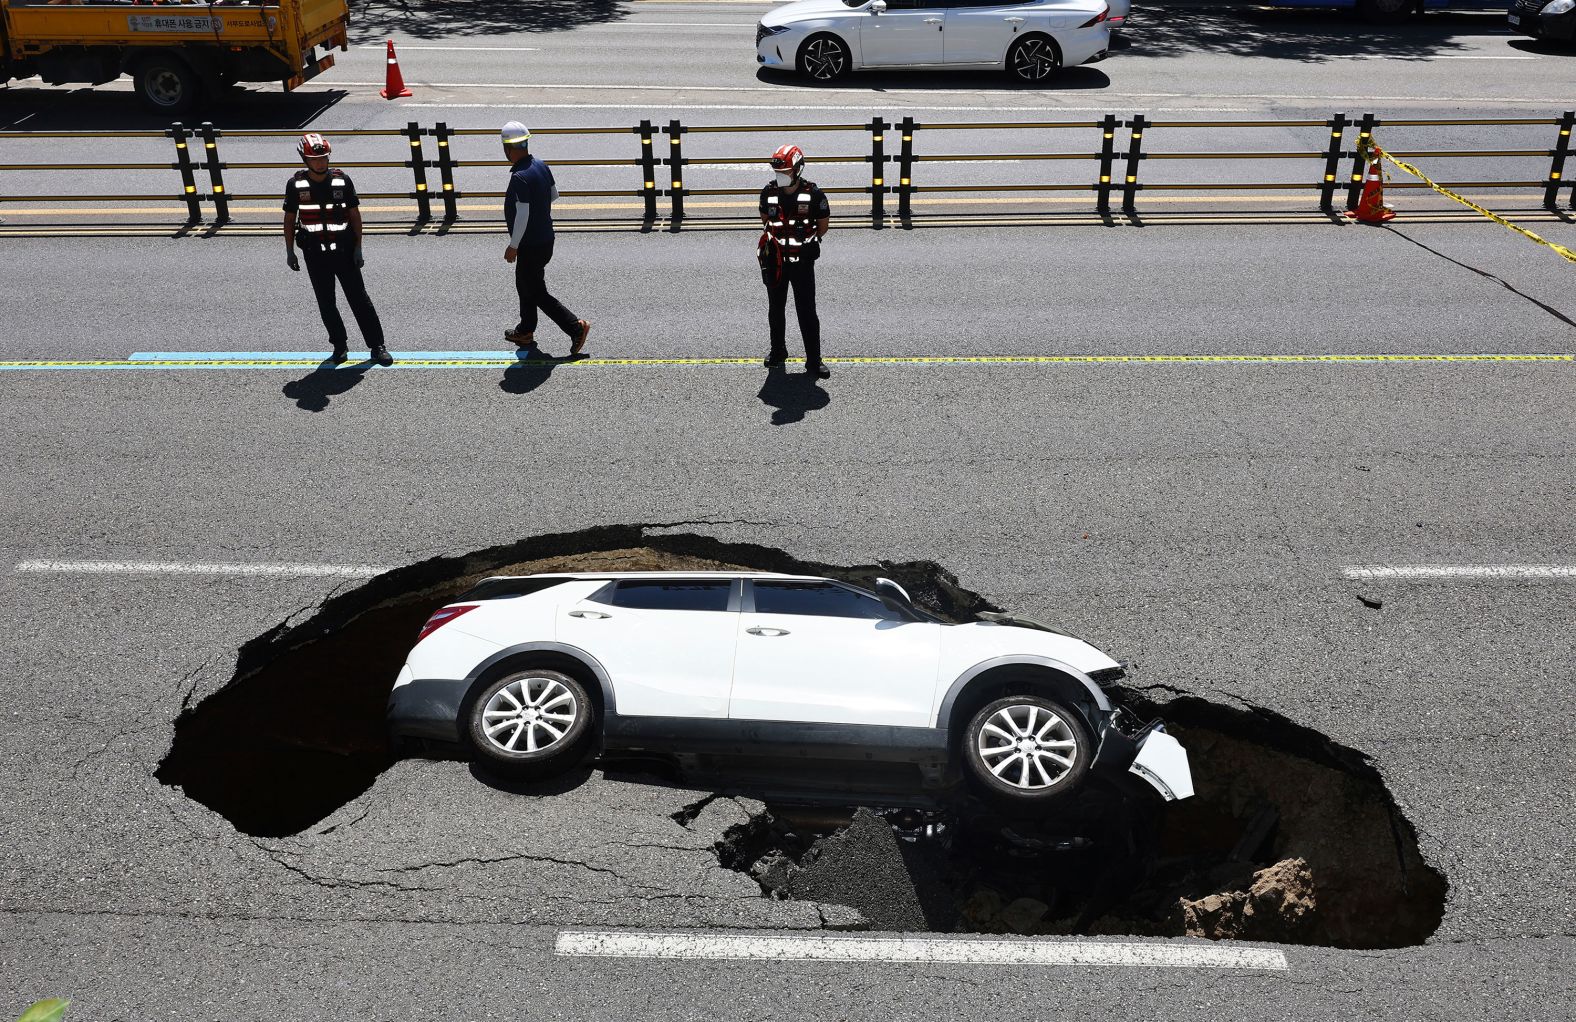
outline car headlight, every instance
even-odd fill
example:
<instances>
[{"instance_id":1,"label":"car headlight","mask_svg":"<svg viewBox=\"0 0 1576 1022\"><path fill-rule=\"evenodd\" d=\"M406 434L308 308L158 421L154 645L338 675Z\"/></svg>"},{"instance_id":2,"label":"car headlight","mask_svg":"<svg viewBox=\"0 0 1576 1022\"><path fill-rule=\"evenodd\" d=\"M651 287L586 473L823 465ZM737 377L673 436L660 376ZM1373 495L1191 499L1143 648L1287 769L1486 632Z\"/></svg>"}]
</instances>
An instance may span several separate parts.
<instances>
[{"instance_id":1,"label":"car headlight","mask_svg":"<svg viewBox=\"0 0 1576 1022\"><path fill-rule=\"evenodd\" d=\"M1552 0L1554 1L1542 9L1542 15L1559 15L1567 13L1576 8L1576 0Z\"/></svg>"},{"instance_id":2,"label":"car headlight","mask_svg":"<svg viewBox=\"0 0 1576 1022\"><path fill-rule=\"evenodd\" d=\"M788 30L788 26L780 26L770 27L763 24L758 24L756 38L757 46L764 39L770 36L782 33Z\"/></svg>"}]
</instances>

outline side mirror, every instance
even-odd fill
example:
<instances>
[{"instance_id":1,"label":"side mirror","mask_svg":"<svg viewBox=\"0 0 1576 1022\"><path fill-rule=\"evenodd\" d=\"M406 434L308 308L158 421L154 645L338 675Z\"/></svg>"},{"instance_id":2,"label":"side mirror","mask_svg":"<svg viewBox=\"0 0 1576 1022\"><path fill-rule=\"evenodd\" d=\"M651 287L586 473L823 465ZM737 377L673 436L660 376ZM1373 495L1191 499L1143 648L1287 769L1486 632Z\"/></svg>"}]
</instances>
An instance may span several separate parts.
<instances>
[{"instance_id":1,"label":"side mirror","mask_svg":"<svg viewBox=\"0 0 1576 1022\"><path fill-rule=\"evenodd\" d=\"M900 585L885 577L876 579L874 586L876 595L887 608L909 620L917 620L919 616L914 609L911 597ZM875 0L877 4L882 0Z\"/></svg>"},{"instance_id":2,"label":"side mirror","mask_svg":"<svg viewBox=\"0 0 1576 1022\"><path fill-rule=\"evenodd\" d=\"M870 12L878 15L884 13L887 9L887 5L886 0L871 0L869 8Z\"/></svg>"}]
</instances>

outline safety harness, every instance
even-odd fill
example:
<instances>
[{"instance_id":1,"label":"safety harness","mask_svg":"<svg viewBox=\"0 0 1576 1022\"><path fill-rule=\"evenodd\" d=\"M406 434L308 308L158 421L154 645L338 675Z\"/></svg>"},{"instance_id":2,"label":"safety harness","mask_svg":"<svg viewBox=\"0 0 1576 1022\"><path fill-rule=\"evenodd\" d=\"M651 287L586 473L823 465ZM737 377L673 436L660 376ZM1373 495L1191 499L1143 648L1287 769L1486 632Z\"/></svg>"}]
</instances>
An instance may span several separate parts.
<instances>
[{"instance_id":1,"label":"safety harness","mask_svg":"<svg viewBox=\"0 0 1576 1022\"><path fill-rule=\"evenodd\" d=\"M780 280L785 265L799 264L807 255L813 260L813 247L820 243L815 234L814 201L814 183L801 180L788 187L773 184L764 201L768 208L768 225L758 241L758 259L763 269L772 268L774 281Z\"/></svg>"}]
</instances>

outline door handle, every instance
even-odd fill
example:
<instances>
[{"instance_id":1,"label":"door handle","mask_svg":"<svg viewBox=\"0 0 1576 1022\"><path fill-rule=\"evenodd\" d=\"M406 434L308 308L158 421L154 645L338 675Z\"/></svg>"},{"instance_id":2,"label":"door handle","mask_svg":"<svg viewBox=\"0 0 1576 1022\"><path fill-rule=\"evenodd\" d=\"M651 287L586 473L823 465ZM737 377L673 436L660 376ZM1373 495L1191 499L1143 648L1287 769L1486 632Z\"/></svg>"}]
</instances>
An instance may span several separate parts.
<instances>
[{"instance_id":1,"label":"door handle","mask_svg":"<svg viewBox=\"0 0 1576 1022\"><path fill-rule=\"evenodd\" d=\"M1008 23L1015 25L1018 25L1024 23L1025 19L1021 17L1017 17L1005 17L1003 20Z\"/></svg>"},{"instance_id":2,"label":"door handle","mask_svg":"<svg viewBox=\"0 0 1576 1022\"><path fill-rule=\"evenodd\" d=\"M746 629L748 633L753 635L770 637L781 636L791 634L788 630L778 628L764 627L757 626Z\"/></svg>"},{"instance_id":3,"label":"door handle","mask_svg":"<svg viewBox=\"0 0 1576 1022\"><path fill-rule=\"evenodd\" d=\"M568 616L577 618L588 619L609 619L611 615L597 611L585 610L575 610L569 612Z\"/></svg>"},{"instance_id":4,"label":"door handle","mask_svg":"<svg viewBox=\"0 0 1576 1022\"><path fill-rule=\"evenodd\" d=\"M928 24L942 24L943 19L937 18L928 18L923 20L923 23Z\"/></svg>"}]
</instances>

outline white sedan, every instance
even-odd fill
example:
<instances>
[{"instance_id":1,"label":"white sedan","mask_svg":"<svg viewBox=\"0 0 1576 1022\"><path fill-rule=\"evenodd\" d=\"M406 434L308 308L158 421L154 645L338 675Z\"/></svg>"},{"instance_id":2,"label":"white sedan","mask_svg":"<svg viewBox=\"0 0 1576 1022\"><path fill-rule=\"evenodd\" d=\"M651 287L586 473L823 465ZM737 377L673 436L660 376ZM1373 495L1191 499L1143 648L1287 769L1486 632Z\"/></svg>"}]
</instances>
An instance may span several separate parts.
<instances>
[{"instance_id":1,"label":"white sedan","mask_svg":"<svg viewBox=\"0 0 1576 1022\"><path fill-rule=\"evenodd\" d=\"M904 67L974 69L1004 69L1021 82L1042 83L1062 68L1103 60L1110 48L1111 10L1103 0L796 0L767 13L757 28L757 60L762 67L794 70L816 81L833 81L854 70Z\"/></svg>"},{"instance_id":2,"label":"white sedan","mask_svg":"<svg viewBox=\"0 0 1576 1022\"><path fill-rule=\"evenodd\" d=\"M963 623L947 623L918 608L898 584L880 578L872 591L833 579L764 573L639 573L492 577L430 617L398 678L387 702L392 736L458 744L482 762L505 772L542 775L570 769L602 749L721 759L734 777L761 777L760 791L810 783L818 764L836 792L851 797L896 793L907 801L946 802L965 780L990 800L1032 811L1077 789L1092 770L1132 775L1170 801L1193 794L1187 754L1157 721L1144 725L1113 704L1101 687L1123 676L1122 665L1081 640L1029 622L994 614Z\"/></svg>"}]
</instances>

